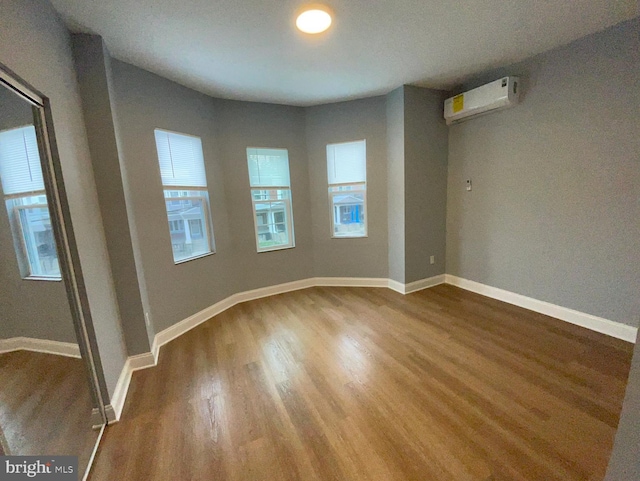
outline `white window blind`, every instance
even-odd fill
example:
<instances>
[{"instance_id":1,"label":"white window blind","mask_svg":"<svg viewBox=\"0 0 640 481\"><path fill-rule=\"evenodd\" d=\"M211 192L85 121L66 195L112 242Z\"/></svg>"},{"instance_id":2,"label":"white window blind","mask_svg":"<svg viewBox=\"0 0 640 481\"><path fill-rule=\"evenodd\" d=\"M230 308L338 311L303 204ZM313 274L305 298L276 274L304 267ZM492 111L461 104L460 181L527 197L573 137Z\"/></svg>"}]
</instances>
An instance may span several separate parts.
<instances>
[{"instance_id":1,"label":"white window blind","mask_svg":"<svg viewBox=\"0 0 640 481\"><path fill-rule=\"evenodd\" d=\"M288 157L288 151L285 149L269 149L247 148L247 152L249 175L250 183L251 187L289 187L290 183Z\"/></svg>"},{"instance_id":2,"label":"white window blind","mask_svg":"<svg viewBox=\"0 0 640 481\"><path fill-rule=\"evenodd\" d=\"M9 195L41 191L44 190L44 186L35 129L33 125L0 132L0 177L4 195Z\"/></svg>"},{"instance_id":3,"label":"white window blind","mask_svg":"<svg viewBox=\"0 0 640 481\"><path fill-rule=\"evenodd\" d=\"M331 144L327 145L327 155L328 183L332 184L353 183L366 181L366 147L365 140L336 144Z\"/></svg>"},{"instance_id":4,"label":"white window blind","mask_svg":"<svg viewBox=\"0 0 640 481\"><path fill-rule=\"evenodd\" d=\"M201 139L197 137L170 132L158 129L154 131L163 186L180 187L207 187Z\"/></svg>"}]
</instances>

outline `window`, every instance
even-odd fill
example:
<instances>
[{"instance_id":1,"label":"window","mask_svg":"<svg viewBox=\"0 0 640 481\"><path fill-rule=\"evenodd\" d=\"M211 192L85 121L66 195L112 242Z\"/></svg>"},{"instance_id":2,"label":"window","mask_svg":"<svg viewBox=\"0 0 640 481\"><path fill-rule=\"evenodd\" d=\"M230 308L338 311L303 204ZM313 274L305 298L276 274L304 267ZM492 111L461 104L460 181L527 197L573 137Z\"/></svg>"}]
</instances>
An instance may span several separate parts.
<instances>
[{"instance_id":1,"label":"window","mask_svg":"<svg viewBox=\"0 0 640 481\"><path fill-rule=\"evenodd\" d=\"M293 217L292 213L288 154L287 149L275 149L247 148L248 167L255 227L257 252L261 252L294 247Z\"/></svg>"},{"instance_id":2,"label":"window","mask_svg":"<svg viewBox=\"0 0 640 481\"><path fill-rule=\"evenodd\" d=\"M331 236L338 238L361 237L367 236L366 202L366 140L327 145L328 188L331 212Z\"/></svg>"},{"instance_id":3,"label":"window","mask_svg":"<svg viewBox=\"0 0 640 481\"><path fill-rule=\"evenodd\" d=\"M163 187L174 261L178 263L213 252L213 234L210 222L210 211L201 138L156 129L154 132Z\"/></svg>"},{"instance_id":4,"label":"window","mask_svg":"<svg viewBox=\"0 0 640 481\"><path fill-rule=\"evenodd\" d=\"M0 132L0 177L20 271L23 278L61 279L57 253L45 191L35 130L34 125L30 125Z\"/></svg>"}]
</instances>

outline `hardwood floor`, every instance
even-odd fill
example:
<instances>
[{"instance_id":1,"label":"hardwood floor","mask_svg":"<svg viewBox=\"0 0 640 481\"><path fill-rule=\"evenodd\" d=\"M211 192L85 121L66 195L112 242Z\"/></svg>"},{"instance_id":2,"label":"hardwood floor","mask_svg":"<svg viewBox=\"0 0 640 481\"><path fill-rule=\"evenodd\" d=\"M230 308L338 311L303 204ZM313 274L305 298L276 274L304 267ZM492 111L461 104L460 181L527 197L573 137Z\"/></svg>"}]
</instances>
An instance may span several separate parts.
<instances>
[{"instance_id":1,"label":"hardwood floor","mask_svg":"<svg viewBox=\"0 0 640 481\"><path fill-rule=\"evenodd\" d=\"M79 455L79 470L84 473L100 431L92 430L91 421L92 402L86 373L82 360L62 356L25 351L0 354L0 433L10 455Z\"/></svg>"},{"instance_id":2,"label":"hardwood floor","mask_svg":"<svg viewBox=\"0 0 640 481\"><path fill-rule=\"evenodd\" d=\"M90 480L330 480L545 481L602 481L617 426L633 345L547 317L446 285L403 296L387 289L355 288L313 288L240 304L163 347L158 367L134 373L122 421L106 429Z\"/></svg>"}]
</instances>

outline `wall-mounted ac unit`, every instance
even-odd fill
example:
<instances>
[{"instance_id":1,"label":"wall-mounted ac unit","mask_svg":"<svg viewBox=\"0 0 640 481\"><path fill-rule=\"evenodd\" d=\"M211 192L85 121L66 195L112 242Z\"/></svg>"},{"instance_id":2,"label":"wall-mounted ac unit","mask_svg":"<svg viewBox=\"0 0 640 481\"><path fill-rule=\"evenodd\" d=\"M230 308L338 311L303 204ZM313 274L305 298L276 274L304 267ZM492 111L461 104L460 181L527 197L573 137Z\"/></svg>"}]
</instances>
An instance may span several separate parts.
<instances>
[{"instance_id":1,"label":"wall-mounted ac unit","mask_svg":"<svg viewBox=\"0 0 640 481\"><path fill-rule=\"evenodd\" d=\"M510 107L516 105L518 102L520 92L519 77L504 77L469 91L460 94L446 100L444 106L444 115L447 125L449 125L463 121L478 115Z\"/></svg>"}]
</instances>

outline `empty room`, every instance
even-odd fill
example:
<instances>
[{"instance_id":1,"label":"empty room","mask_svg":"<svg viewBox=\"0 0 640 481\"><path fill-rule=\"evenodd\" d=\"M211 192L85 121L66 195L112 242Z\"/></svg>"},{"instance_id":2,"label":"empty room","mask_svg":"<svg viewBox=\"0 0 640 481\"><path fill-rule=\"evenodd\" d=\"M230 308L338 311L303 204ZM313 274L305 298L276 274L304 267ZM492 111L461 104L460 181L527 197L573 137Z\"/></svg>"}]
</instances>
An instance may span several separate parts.
<instances>
[{"instance_id":1,"label":"empty room","mask_svg":"<svg viewBox=\"0 0 640 481\"><path fill-rule=\"evenodd\" d=\"M637 0L471 0L463 3L432 0L332 0L326 2L235 0L0 0L0 223L0 479L247 481L639 481L640 477L640 15Z\"/></svg>"}]
</instances>

